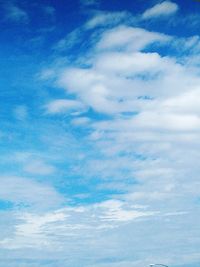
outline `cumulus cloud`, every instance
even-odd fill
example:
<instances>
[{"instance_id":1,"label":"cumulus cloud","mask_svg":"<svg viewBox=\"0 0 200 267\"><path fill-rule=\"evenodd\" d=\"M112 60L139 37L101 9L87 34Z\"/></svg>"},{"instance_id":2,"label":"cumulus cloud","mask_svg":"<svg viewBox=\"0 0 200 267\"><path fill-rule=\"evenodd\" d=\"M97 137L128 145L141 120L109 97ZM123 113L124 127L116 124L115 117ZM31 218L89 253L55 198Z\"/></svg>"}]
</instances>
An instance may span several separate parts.
<instances>
[{"instance_id":1,"label":"cumulus cloud","mask_svg":"<svg viewBox=\"0 0 200 267\"><path fill-rule=\"evenodd\" d=\"M164 1L164 2L157 4L151 8L147 9L143 14L142 17L144 19L150 19L159 17L164 16L168 16L173 14L177 12L178 10L178 5L175 3L168 1Z\"/></svg>"}]
</instances>

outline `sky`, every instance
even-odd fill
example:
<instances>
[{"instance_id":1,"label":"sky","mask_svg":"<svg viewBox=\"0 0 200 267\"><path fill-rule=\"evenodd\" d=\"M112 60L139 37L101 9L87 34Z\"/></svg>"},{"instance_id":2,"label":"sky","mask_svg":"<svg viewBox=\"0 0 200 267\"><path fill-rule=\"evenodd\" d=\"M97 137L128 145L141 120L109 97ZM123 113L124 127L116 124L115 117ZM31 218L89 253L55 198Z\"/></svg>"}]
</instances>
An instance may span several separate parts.
<instances>
[{"instance_id":1,"label":"sky","mask_svg":"<svg viewBox=\"0 0 200 267\"><path fill-rule=\"evenodd\" d=\"M197 267L200 263L200 167L199 163L200 149L200 1L190 0L165 1L149 0L34 0L0 0L0 21L1 25L0 42L0 198L0 267L144 267L154 263L161 263L174 267Z\"/></svg>"}]
</instances>

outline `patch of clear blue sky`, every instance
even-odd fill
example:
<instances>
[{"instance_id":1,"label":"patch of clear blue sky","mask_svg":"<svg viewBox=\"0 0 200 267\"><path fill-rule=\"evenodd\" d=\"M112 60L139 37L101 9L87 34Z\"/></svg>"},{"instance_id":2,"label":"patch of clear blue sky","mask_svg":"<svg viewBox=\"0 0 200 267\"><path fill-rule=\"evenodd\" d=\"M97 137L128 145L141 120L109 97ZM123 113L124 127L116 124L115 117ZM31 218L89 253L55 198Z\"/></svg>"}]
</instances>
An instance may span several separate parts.
<instances>
[{"instance_id":1,"label":"patch of clear blue sky","mask_svg":"<svg viewBox=\"0 0 200 267\"><path fill-rule=\"evenodd\" d=\"M1 201L0 199L0 209L3 210L11 209L13 206L12 202L5 201Z\"/></svg>"},{"instance_id":2,"label":"patch of clear blue sky","mask_svg":"<svg viewBox=\"0 0 200 267\"><path fill-rule=\"evenodd\" d=\"M86 196L81 201L95 202L106 199L112 194L122 193L116 189L104 190L96 190L97 186L100 182L98 174L94 177L92 182L84 179L87 175L80 171L74 172L72 170L75 164L80 170L83 164L87 165L87 160L94 157L98 159L102 157L98 150L91 147L84 138L88 133L88 129L79 130L75 127L69 124L69 117L65 116L51 118L48 116L44 116L44 111L42 107L49 98L67 96L59 88L55 90L55 86L48 85L37 81L36 76L40 72L43 67L48 65L56 56L53 48L57 42L78 27L82 25L95 9L110 11L128 11L136 15L142 12L150 6L151 2L143 0L132 1L128 0L120 1L116 0L108 1L100 1L99 5L93 9L85 6L81 6L79 1L69 0L57 0L45 1L27 1L23 1L14 2L21 8L27 12L29 18L27 22L22 23L11 20L5 19L4 7L8 2L1 1L1 14L0 55L1 59L0 64L0 116L2 128L2 135L0 141L1 145L0 154L11 155L20 151L28 151L32 152L43 151L61 156L63 159L58 162L54 162L54 166L60 170L58 175L52 175L37 179L50 179L50 183L54 184L62 193L70 196L85 194ZM198 33L200 29L183 24L182 28L178 22L171 26L161 20L159 24L151 22L150 26L151 30L159 31L167 34L179 36L187 36ZM69 146L70 156L65 156L66 149L58 148L48 140L44 141L41 136L46 137L49 135L56 136L57 131L60 135L65 132L69 137L68 142ZM179 0L180 12L177 16L181 17L187 14L198 14L200 11L200 2L188 0L183 1ZM19 168L16 162L11 163L3 161L0 169L1 173L18 174L23 174L23 170ZM25 105L28 108L28 118L25 120L16 119L15 108ZM89 109L86 114L96 120L100 120L106 117ZM51 18L44 10L46 6L54 7L55 11ZM9 203L0 202L0 209L6 209L11 208ZM76 158L78 153L85 153L86 157L78 161ZM71 57L76 56L77 48L70 49ZM142 26L149 29L149 24L145 21ZM124 176L128 175L124 169ZM5 135L10 137L6 139ZM84 53L84 47L82 53Z\"/></svg>"}]
</instances>

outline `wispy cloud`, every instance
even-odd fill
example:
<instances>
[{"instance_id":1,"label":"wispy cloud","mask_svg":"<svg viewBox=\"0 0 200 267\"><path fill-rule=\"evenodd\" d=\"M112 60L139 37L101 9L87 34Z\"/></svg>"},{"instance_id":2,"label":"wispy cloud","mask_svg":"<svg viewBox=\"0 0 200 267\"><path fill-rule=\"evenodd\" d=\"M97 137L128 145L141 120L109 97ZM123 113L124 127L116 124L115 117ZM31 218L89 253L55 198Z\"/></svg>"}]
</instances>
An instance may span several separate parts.
<instances>
[{"instance_id":1,"label":"wispy cloud","mask_svg":"<svg viewBox=\"0 0 200 267\"><path fill-rule=\"evenodd\" d=\"M27 162L24 166L24 171L28 173L30 173L36 175L49 175L54 173L55 172L55 168L49 164L46 163L41 160L34 160Z\"/></svg>"},{"instance_id":2,"label":"wispy cloud","mask_svg":"<svg viewBox=\"0 0 200 267\"><path fill-rule=\"evenodd\" d=\"M17 249L25 247L29 247L34 249L42 248L45 244L46 250L48 250L53 248L58 251L56 247L60 245L60 236L62 235L66 240L69 238L75 239L84 233L86 238L90 238L90 231L94 231L97 233L104 233L112 229L118 228L121 225L138 219L147 218L157 214L157 212L151 211L146 211L145 207L134 206L130 207L124 202L115 200L110 200L98 204L90 205L86 207L82 206L76 207L66 207L62 209L40 215L37 214L24 212L24 214L15 213L16 218L21 220L20 221L17 226L14 234L11 238L2 240L0 243L0 248ZM78 221L74 221L75 217L80 219Z\"/></svg>"},{"instance_id":3,"label":"wispy cloud","mask_svg":"<svg viewBox=\"0 0 200 267\"><path fill-rule=\"evenodd\" d=\"M27 107L23 105L19 105L21 106L17 106L14 110L14 114L16 118L17 119L23 121L27 119L28 115Z\"/></svg>"},{"instance_id":4,"label":"wispy cloud","mask_svg":"<svg viewBox=\"0 0 200 267\"><path fill-rule=\"evenodd\" d=\"M178 5L175 3L169 1L165 1L158 4L157 4L151 8L147 9L143 14L142 17L144 19L148 19L157 18L163 16L168 16L173 14L177 12L178 10Z\"/></svg>"},{"instance_id":5,"label":"wispy cloud","mask_svg":"<svg viewBox=\"0 0 200 267\"><path fill-rule=\"evenodd\" d=\"M27 12L25 10L11 2L7 2L9 3L4 4L5 16L6 19L14 22L21 23L27 23L29 21L29 17Z\"/></svg>"},{"instance_id":6,"label":"wispy cloud","mask_svg":"<svg viewBox=\"0 0 200 267\"><path fill-rule=\"evenodd\" d=\"M56 11L56 9L52 6L44 6L43 8L45 13L51 16L54 16Z\"/></svg>"},{"instance_id":7,"label":"wispy cloud","mask_svg":"<svg viewBox=\"0 0 200 267\"><path fill-rule=\"evenodd\" d=\"M108 49L112 50L119 49L131 51L136 51L140 50L146 46L153 43L160 42L165 42L169 40L169 37L163 34L152 32L147 31L141 28L130 27L126 26L119 26L119 27L109 30L105 31L101 37L100 41L97 44L97 48L103 50L103 49L107 50Z\"/></svg>"},{"instance_id":8,"label":"wispy cloud","mask_svg":"<svg viewBox=\"0 0 200 267\"><path fill-rule=\"evenodd\" d=\"M115 25L120 23L121 22L126 21L133 20L132 15L127 12L123 11L125 12L115 12L111 13L107 12L100 12L94 15L85 25L86 29L92 29L96 27L101 26L107 27Z\"/></svg>"},{"instance_id":9,"label":"wispy cloud","mask_svg":"<svg viewBox=\"0 0 200 267\"><path fill-rule=\"evenodd\" d=\"M89 7L98 6L100 1L101 0L80 0L80 3L84 6Z\"/></svg>"},{"instance_id":10,"label":"wispy cloud","mask_svg":"<svg viewBox=\"0 0 200 267\"><path fill-rule=\"evenodd\" d=\"M61 113L65 113L69 112L72 114L79 114L85 111L86 111L86 106L81 102L76 100L64 99L57 99L59 100L54 100L47 104L46 107L47 113L54 114Z\"/></svg>"}]
</instances>

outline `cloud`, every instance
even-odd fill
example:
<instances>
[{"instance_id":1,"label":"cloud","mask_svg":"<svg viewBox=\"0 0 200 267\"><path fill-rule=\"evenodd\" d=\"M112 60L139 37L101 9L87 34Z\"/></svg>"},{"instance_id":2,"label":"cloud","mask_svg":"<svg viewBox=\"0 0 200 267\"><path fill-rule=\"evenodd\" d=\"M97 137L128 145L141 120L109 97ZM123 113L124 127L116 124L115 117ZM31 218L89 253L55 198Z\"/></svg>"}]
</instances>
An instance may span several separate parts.
<instances>
[{"instance_id":1,"label":"cloud","mask_svg":"<svg viewBox=\"0 0 200 267\"><path fill-rule=\"evenodd\" d=\"M22 23L20 22L24 23L27 23L29 21L29 17L26 11L19 7L19 6L12 4L14 3L9 2L4 5L5 13L5 18L8 20L15 22Z\"/></svg>"},{"instance_id":2,"label":"cloud","mask_svg":"<svg viewBox=\"0 0 200 267\"><path fill-rule=\"evenodd\" d=\"M17 106L14 111L14 114L17 120L24 121L27 119L28 115L27 107L23 105L19 106Z\"/></svg>"},{"instance_id":3,"label":"cloud","mask_svg":"<svg viewBox=\"0 0 200 267\"><path fill-rule=\"evenodd\" d=\"M86 110L86 106L82 103L76 100L64 99L57 99L59 100L54 100L47 104L46 107L47 113L51 114L64 113L70 112L75 114L76 112L81 113L85 111Z\"/></svg>"},{"instance_id":4,"label":"cloud","mask_svg":"<svg viewBox=\"0 0 200 267\"><path fill-rule=\"evenodd\" d=\"M64 38L58 41L56 45L52 48L56 51L60 52L65 51L72 49L77 45L82 46L82 40L84 35L86 31L90 31L96 28L106 27L107 28L115 26L121 23L129 23L134 21L134 19L131 15L130 13L123 11L125 12L114 12L112 13L104 11L96 11L87 22L78 28L77 28L71 32Z\"/></svg>"},{"instance_id":5,"label":"cloud","mask_svg":"<svg viewBox=\"0 0 200 267\"><path fill-rule=\"evenodd\" d=\"M158 73L163 70L162 67L160 69L161 63L164 67L165 62L167 67L168 62L167 58L165 61L156 53L151 53L129 52L123 52L125 53L117 52L107 52L109 53L102 54L98 57L96 59L95 66L96 68L105 72L118 74L131 75L134 73L135 75L139 74L143 72L150 72L154 74Z\"/></svg>"},{"instance_id":6,"label":"cloud","mask_svg":"<svg viewBox=\"0 0 200 267\"><path fill-rule=\"evenodd\" d=\"M139 87L146 82L139 79L126 79L127 76L136 76L142 73L149 79L154 80L154 76L158 76L164 71L168 71L172 66L175 67L170 59L166 58L161 58L157 53L146 53L136 52L151 44L160 44L160 42L167 43L170 37L157 33L149 32L142 29L130 27L118 27L103 33L101 38L97 44L96 43L97 52L92 59L93 63L93 67L89 68L69 68L65 70L60 74L58 82L59 86L66 88L69 92L78 94L80 99L85 105L93 107L96 111L106 113L112 113L130 111L129 107L133 104L134 99L129 98L126 102L117 100L119 99L128 96L132 86L136 87L132 94L136 97L137 87L141 94L138 97L143 93ZM127 90L120 95L120 92L125 85ZM119 49L125 49L124 51L116 52Z\"/></svg>"},{"instance_id":7,"label":"cloud","mask_svg":"<svg viewBox=\"0 0 200 267\"><path fill-rule=\"evenodd\" d=\"M173 14L177 12L178 10L178 5L175 3L168 1L164 1L164 2L157 4L151 8L146 10L143 14L142 17L144 19L150 19L159 17L164 16L168 16Z\"/></svg>"},{"instance_id":8,"label":"cloud","mask_svg":"<svg viewBox=\"0 0 200 267\"><path fill-rule=\"evenodd\" d=\"M53 163L53 159L55 160L54 155L50 155L44 151L43 152L39 150L40 151L35 150L37 151L14 151L11 156L8 152L7 158L8 159L4 160L5 164L10 164L10 162L17 165L23 172L27 174L31 174L37 177L38 175L41 176L49 176L55 174L56 170L56 168Z\"/></svg>"},{"instance_id":9,"label":"cloud","mask_svg":"<svg viewBox=\"0 0 200 267\"><path fill-rule=\"evenodd\" d=\"M54 47L52 48L56 51L63 52L61 51L66 51L72 49L75 45L80 44L80 41L83 35L82 28L78 28L68 34L67 35L66 37L58 41Z\"/></svg>"},{"instance_id":10,"label":"cloud","mask_svg":"<svg viewBox=\"0 0 200 267\"><path fill-rule=\"evenodd\" d=\"M12 153L11 157L1 156L1 162L20 163L22 171L35 176L38 181L21 177L2 178L0 194L2 201L11 201L17 209L8 213L13 217L12 230L4 234L7 223L2 227L0 244L4 258L6 253L11 258L26 258L24 266L30 265L26 261L31 261L33 265L38 266L46 264L54 266L130 266L141 267L150 262L165 262L169 265L178 265L181 260L184 264L199 261L200 257L198 250L200 243L198 236L199 230L195 223L199 220L199 202L200 188L199 175L200 119L199 106L200 82L198 61L193 58L198 56L198 37L182 38L125 24L116 26L109 21L113 14L106 13L106 17L94 19L88 30L84 25L72 34L71 42L61 42L61 50L53 50L53 58L58 57L43 73L43 78L48 79L53 88L58 87L51 95L51 100L45 99L45 113L40 117L41 123L33 124L34 134L41 142L36 152ZM86 39L87 49L70 50L70 60L63 60L62 53L65 47L72 47L77 40L81 45ZM50 178L54 187L43 182ZM63 88L63 98L60 90L58 96L58 89ZM65 195L71 195L67 203ZM63 192L63 197L55 188Z\"/></svg>"},{"instance_id":11,"label":"cloud","mask_svg":"<svg viewBox=\"0 0 200 267\"><path fill-rule=\"evenodd\" d=\"M51 165L46 163L41 160L34 160L27 162L24 166L24 168L23 168L25 172L36 175L50 175L54 173L55 171L55 167L51 166Z\"/></svg>"},{"instance_id":12,"label":"cloud","mask_svg":"<svg viewBox=\"0 0 200 267\"><path fill-rule=\"evenodd\" d=\"M123 20L126 21L130 19L131 21L131 15L127 12L123 11L125 12L112 12L114 13L106 12L100 12L96 14L85 24L85 28L87 29L91 29L102 26L105 27L116 25L123 21Z\"/></svg>"},{"instance_id":13,"label":"cloud","mask_svg":"<svg viewBox=\"0 0 200 267\"><path fill-rule=\"evenodd\" d=\"M200 92L198 88L194 89L179 95L173 98L170 98L165 101L162 103L162 107L165 109L174 110L172 111L176 112L183 114L185 113L188 114L194 114L199 115L200 111L200 109L199 96Z\"/></svg>"},{"instance_id":14,"label":"cloud","mask_svg":"<svg viewBox=\"0 0 200 267\"><path fill-rule=\"evenodd\" d=\"M115 199L103 202L86 206L72 207L69 206L64 208L41 214L37 214L28 212L20 213L16 213L15 215L19 222L16 226L15 231L11 237L0 241L0 247L10 249L22 249L23 247L35 249L40 249L44 246L47 251L52 248L56 251L60 251L60 236L62 236L64 242L68 242L68 238L69 238L76 242L77 237L85 233L85 238L90 239L90 231L97 233L104 233L112 229L118 228L122 225L139 219L151 217L157 212L147 211L145 207L134 206L128 207L127 203Z\"/></svg>"},{"instance_id":15,"label":"cloud","mask_svg":"<svg viewBox=\"0 0 200 267\"><path fill-rule=\"evenodd\" d=\"M55 12L56 12L55 8L52 6L44 6L43 8L45 13L48 15L52 16L53 18L55 16Z\"/></svg>"},{"instance_id":16,"label":"cloud","mask_svg":"<svg viewBox=\"0 0 200 267\"><path fill-rule=\"evenodd\" d=\"M17 206L20 205L38 209L45 209L59 205L62 203L63 199L51 186L40 183L33 180L22 177L10 176L1 176L0 179L1 184L0 193L0 199L6 201L10 202Z\"/></svg>"},{"instance_id":17,"label":"cloud","mask_svg":"<svg viewBox=\"0 0 200 267\"><path fill-rule=\"evenodd\" d=\"M163 113L165 114L159 113L154 112L156 113L146 112L148 113L141 113L137 118L136 116L136 120L133 120L133 124L137 127L138 126L144 129L146 127L149 129L156 129L173 131L184 131L199 130L200 128L200 120L198 116L194 115L178 115L174 113L167 113L169 114Z\"/></svg>"},{"instance_id":18,"label":"cloud","mask_svg":"<svg viewBox=\"0 0 200 267\"><path fill-rule=\"evenodd\" d=\"M178 194L183 201L184 194L190 194L184 187L181 194L178 190L182 184L181 179L185 179L188 170L195 162L188 163L183 154L192 153L193 144L198 144L198 135L200 128L198 109L199 82L198 71L188 65L189 57L184 58L184 62L179 58L167 52L169 48L174 49L174 45L180 41L178 38L159 33L146 30L142 28L120 25L120 26L106 29L100 33L93 46L86 56L82 55L81 62L88 62L88 66L78 66L79 58L75 62L64 69L57 75L58 84L65 89L66 93L75 95L79 101L91 108L95 112L108 115L108 119L83 118L83 125L81 117L76 127L88 127L91 131L88 137L89 141L93 143L101 155L99 159L88 159L86 168L80 168L80 173L85 177L95 177L96 173L107 182L100 184L100 188L113 188L113 182L119 190L136 190L134 198L146 204L151 202L154 207L156 200L163 201ZM178 154L182 159L180 167L175 164ZM195 37L188 47L195 46L197 41ZM160 53L160 47L166 47L165 53ZM181 47L184 51L188 49L186 45ZM182 204L178 203L176 207L183 208ZM134 182L145 186L134 186ZM181 174L177 173L177 169L182 169ZM168 155L166 159L163 155Z\"/></svg>"},{"instance_id":19,"label":"cloud","mask_svg":"<svg viewBox=\"0 0 200 267\"><path fill-rule=\"evenodd\" d=\"M98 6L100 1L98 0L80 0L80 2L82 5L87 7Z\"/></svg>"},{"instance_id":20,"label":"cloud","mask_svg":"<svg viewBox=\"0 0 200 267\"><path fill-rule=\"evenodd\" d=\"M165 42L170 39L166 35L147 31L141 28L130 27L126 26L119 26L119 27L108 30L104 32L101 38L101 39L97 45L98 50L115 49L121 49L131 51L136 51L140 50L146 46L153 43L160 42Z\"/></svg>"}]
</instances>

